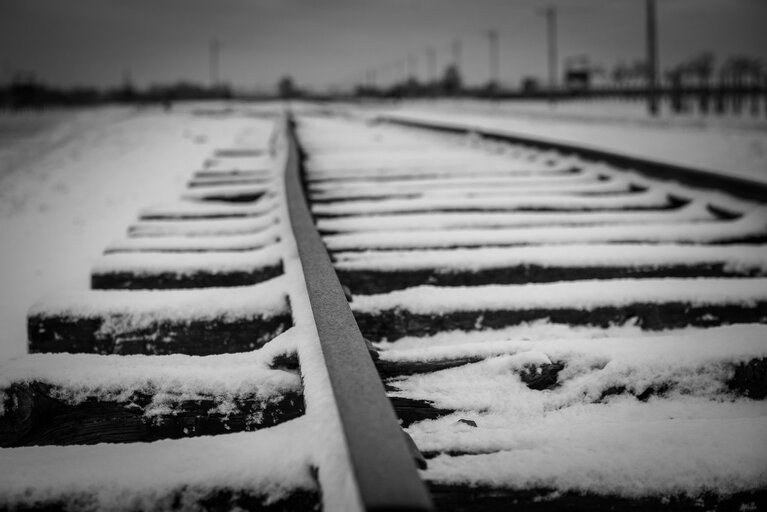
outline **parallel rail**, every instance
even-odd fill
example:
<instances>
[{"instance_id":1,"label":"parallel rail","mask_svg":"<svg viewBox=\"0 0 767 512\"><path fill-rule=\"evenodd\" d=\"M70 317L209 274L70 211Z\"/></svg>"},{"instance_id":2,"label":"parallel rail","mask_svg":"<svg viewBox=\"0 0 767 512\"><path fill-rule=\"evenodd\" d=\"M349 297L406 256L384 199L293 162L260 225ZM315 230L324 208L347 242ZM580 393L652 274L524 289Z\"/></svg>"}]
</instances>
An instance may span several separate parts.
<instances>
[{"instance_id":1,"label":"parallel rail","mask_svg":"<svg viewBox=\"0 0 767 512\"><path fill-rule=\"evenodd\" d=\"M767 203L767 184L757 181L739 177L725 175L703 170L626 155L605 150L531 137L500 130L466 126L459 123L439 122L432 122L393 115L379 115L379 120L395 124L454 134L466 134L473 133L492 141L521 144L543 150L553 150L566 154L576 155L591 160L604 162L619 168L630 169L651 177L663 180L672 180L692 186L718 191L723 191L744 199Z\"/></svg>"}]
</instances>

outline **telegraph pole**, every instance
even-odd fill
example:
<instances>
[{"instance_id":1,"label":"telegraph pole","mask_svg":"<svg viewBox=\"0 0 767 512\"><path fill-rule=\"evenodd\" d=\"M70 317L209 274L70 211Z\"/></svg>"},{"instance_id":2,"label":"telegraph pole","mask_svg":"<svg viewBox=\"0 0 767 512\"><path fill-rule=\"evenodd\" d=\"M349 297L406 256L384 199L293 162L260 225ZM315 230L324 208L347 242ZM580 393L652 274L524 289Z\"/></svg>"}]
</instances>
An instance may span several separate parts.
<instances>
[{"instance_id":1,"label":"telegraph pole","mask_svg":"<svg viewBox=\"0 0 767 512\"><path fill-rule=\"evenodd\" d=\"M210 81L211 88L214 88L218 86L219 82L219 55L220 49L218 39L214 39L210 41L209 49Z\"/></svg>"},{"instance_id":2,"label":"telegraph pole","mask_svg":"<svg viewBox=\"0 0 767 512\"><path fill-rule=\"evenodd\" d=\"M547 27L548 55L549 79L549 87L552 92L557 88L558 63L557 58L557 10L555 6L549 6L543 11L546 17Z\"/></svg>"},{"instance_id":3,"label":"telegraph pole","mask_svg":"<svg viewBox=\"0 0 767 512\"><path fill-rule=\"evenodd\" d=\"M498 38L498 34L496 30L491 30L487 32L489 48L490 79L490 83L498 86L499 80L499 61Z\"/></svg>"},{"instance_id":4,"label":"telegraph pole","mask_svg":"<svg viewBox=\"0 0 767 512\"><path fill-rule=\"evenodd\" d=\"M415 54L410 54L407 59L408 67L408 72L410 80L417 80L417 58Z\"/></svg>"},{"instance_id":5,"label":"telegraph pole","mask_svg":"<svg viewBox=\"0 0 767 512\"><path fill-rule=\"evenodd\" d=\"M130 89L133 87L132 72L131 68L126 68L123 72L122 80L124 89Z\"/></svg>"},{"instance_id":6,"label":"telegraph pole","mask_svg":"<svg viewBox=\"0 0 767 512\"><path fill-rule=\"evenodd\" d=\"M452 52L453 64L458 72L460 73L461 69L462 59L462 43L461 39L455 39L452 44L451 49L452 47Z\"/></svg>"},{"instance_id":7,"label":"telegraph pole","mask_svg":"<svg viewBox=\"0 0 767 512\"><path fill-rule=\"evenodd\" d=\"M649 113L653 116L657 116L659 111L658 90L658 58L657 35L656 8L655 0L646 0L646 32L647 54L647 71L648 103Z\"/></svg>"},{"instance_id":8,"label":"telegraph pole","mask_svg":"<svg viewBox=\"0 0 767 512\"><path fill-rule=\"evenodd\" d=\"M396 64L396 70L397 80L402 83L406 82L408 78L407 65L405 60L399 59Z\"/></svg>"},{"instance_id":9,"label":"telegraph pole","mask_svg":"<svg viewBox=\"0 0 767 512\"><path fill-rule=\"evenodd\" d=\"M428 65L429 78L429 82L433 82L437 80L436 50L429 46L426 50L427 61Z\"/></svg>"}]
</instances>

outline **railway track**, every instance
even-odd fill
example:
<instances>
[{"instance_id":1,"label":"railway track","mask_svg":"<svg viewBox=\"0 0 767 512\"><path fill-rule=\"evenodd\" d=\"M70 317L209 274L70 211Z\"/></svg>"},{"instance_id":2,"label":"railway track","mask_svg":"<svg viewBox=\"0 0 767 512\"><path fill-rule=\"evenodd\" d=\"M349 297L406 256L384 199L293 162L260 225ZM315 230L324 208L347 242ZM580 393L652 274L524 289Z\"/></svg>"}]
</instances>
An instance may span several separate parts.
<instances>
[{"instance_id":1,"label":"railway track","mask_svg":"<svg viewBox=\"0 0 767 512\"><path fill-rule=\"evenodd\" d=\"M657 179L659 166L493 137L308 115L279 127L271 141L251 139L219 150L191 177L186 190L166 204L146 206L123 239L109 245L93 268L91 290L44 297L29 314L30 355L0 371L0 463L8 475L0 480L0 509L407 510L566 510L583 509L754 510L767 506L767 456L762 441L767 433L767 211L760 190L690 172L672 174L684 183Z\"/></svg>"}]
</instances>

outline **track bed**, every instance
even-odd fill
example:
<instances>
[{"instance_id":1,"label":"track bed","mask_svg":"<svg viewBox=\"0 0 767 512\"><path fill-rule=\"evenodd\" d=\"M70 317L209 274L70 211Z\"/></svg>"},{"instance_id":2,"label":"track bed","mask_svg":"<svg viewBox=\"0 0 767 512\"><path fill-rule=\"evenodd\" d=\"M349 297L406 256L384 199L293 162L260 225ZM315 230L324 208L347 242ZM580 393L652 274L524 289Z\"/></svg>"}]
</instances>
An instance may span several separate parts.
<instances>
[{"instance_id":1,"label":"track bed","mask_svg":"<svg viewBox=\"0 0 767 512\"><path fill-rule=\"evenodd\" d=\"M30 354L0 368L0 462L0 510L511 510L756 510L767 507L767 290L767 207L738 187L698 188L688 172L659 179L652 165L622 166L584 154L487 138L322 115L302 115L290 122L255 122L255 130L212 152L175 198L143 208L124 236L108 246L93 267L90 289L43 296L28 315Z\"/></svg>"}]
</instances>

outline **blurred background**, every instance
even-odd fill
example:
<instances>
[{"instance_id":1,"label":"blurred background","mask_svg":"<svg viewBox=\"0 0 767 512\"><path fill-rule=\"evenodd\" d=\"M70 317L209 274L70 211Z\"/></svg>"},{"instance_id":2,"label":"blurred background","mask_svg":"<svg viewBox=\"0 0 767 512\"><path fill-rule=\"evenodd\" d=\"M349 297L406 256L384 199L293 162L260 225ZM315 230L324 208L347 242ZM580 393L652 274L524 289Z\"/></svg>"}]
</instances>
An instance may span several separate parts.
<instances>
[{"instance_id":1,"label":"blurred background","mask_svg":"<svg viewBox=\"0 0 767 512\"><path fill-rule=\"evenodd\" d=\"M762 0L572 0L557 2L542 0L319 0L311 1L289 0L72 0L0 0L0 104L5 108L35 108L53 104L162 101L211 98L281 98L336 99L425 97L526 98L566 99L598 97L661 102L647 107L650 114L666 108L676 112L749 113L767 115L765 94L767 79L767 3Z\"/></svg>"}]
</instances>

